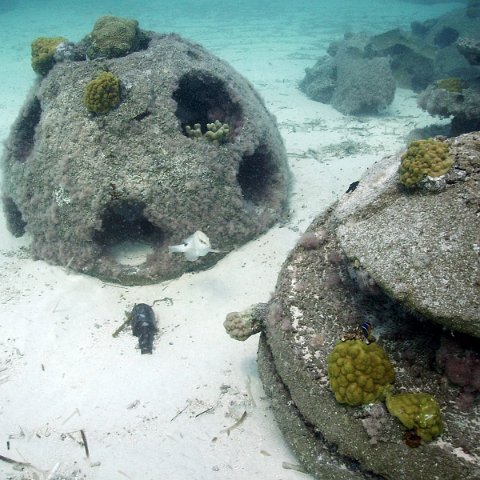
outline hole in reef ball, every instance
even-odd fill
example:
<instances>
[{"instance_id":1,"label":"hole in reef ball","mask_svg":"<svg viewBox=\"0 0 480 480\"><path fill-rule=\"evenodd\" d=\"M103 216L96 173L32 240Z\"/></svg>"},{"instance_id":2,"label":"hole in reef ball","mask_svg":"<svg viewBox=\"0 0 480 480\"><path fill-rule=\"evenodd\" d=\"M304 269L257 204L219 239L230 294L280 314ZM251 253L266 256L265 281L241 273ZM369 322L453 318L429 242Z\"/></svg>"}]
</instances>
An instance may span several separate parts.
<instances>
[{"instance_id":1,"label":"hole in reef ball","mask_svg":"<svg viewBox=\"0 0 480 480\"><path fill-rule=\"evenodd\" d=\"M153 245L161 243L162 239L162 234L161 230L150 222L144 215L143 211L145 206L140 202L120 202L109 206L105 210L102 216L102 230L94 233L94 241L109 253L118 263L126 265L138 265L144 263L148 255L154 251Z\"/></svg>"},{"instance_id":2,"label":"hole in reef ball","mask_svg":"<svg viewBox=\"0 0 480 480\"><path fill-rule=\"evenodd\" d=\"M276 187L278 168L269 151L263 147L259 147L252 155L244 156L240 163L237 175L237 180L241 188L244 200L257 206L265 204Z\"/></svg>"},{"instance_id":3,"label":"hole in reef ball","mask_svg":"<svg viewBox=\"0 0 480 480\"><path fill-rule=\"evenodd\" d=\"M177 102L176 116L180 120L182 130L185 134L186 125L190 126L199 123L204 129L207 123L215 122L217 120L230 126L231 131L237 131L242 122L242 115L240 105L232 100L223 81L209 74L203 72L195 71L185 75L180 79L178 88L173 94L173 99Z\"/></svg>"}]
</instances>

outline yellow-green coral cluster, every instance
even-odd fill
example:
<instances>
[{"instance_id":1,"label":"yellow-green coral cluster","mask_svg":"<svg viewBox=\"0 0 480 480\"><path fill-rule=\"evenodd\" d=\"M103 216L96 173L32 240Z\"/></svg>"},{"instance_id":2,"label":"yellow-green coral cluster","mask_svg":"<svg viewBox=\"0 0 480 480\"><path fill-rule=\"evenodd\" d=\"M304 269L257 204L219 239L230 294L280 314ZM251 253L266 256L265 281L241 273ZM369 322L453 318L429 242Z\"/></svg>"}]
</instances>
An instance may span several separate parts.
<instances>
[{"instance_id":1,"label":"yellow-green coral cluster","mask_svg":"<svg viewBox=\"0 0 480 480\"><path fill-rule=\"evenodd\" d=\"M429 441L441 434L443 430L443 424L439 404L431 395L424 393L404 393L395 395L387 395L386 404L389 413L399 419L407 429L412 430L424 441Z\"/></svg>"},{"instance_id":2,"label":"yellow-green coral cluster","mask_svg":"<svg viewBox=\"0 0 480 480\"><path fill-rule=\"evenodd\" d=\"M462 80L459 78L455 77L451 77L449 78L441 79L436 82L436 86L441 89L443 89L449 92L454 93L461 93L463 90Z\"/></svg>"},{"instance_id":3,"label":"yellow-green coral cluster","mask_svg":"<svg viewBox=\"0 0 480 480\"><path fill-rule=\"evenodd\" d=\"M328 374L331 388L335 394L336 400L340 403L344 403L353 406L371 403L382 399L390 389L395 377L394 370L384 350L376 343L367 344L360 340L349 340L337 343L327 359L328 365Z\"/></svg>"},{"instance_id":4,"label":"yellow-green coral cluster","mask_svg":"<svg viewBox=\"0 0 480 480\"><path fill-rule=\"evenodd\" d=\"M84 94L84 104L90 112L99 113L107 113L116 106L117 106L120 101L120 79L110 72L103 72L87 84Z\"/></svg>"},{"instance_id":5,"label":"yellow-green coral cluster","mask_svg":"<svg viewBox=\"0 0 480 480\"><path fill-rule=\"evenodd\" d=\"M96 58L101 57L112 58L124 56L138 48L142 35L138 27L138 23L136 20L110 16L103 16L97 20L91 33L87 38L87 54L89 58Z\"/></svg>"},{"instance_id":6,"label":"yellow-green coral cluster","mask_svg":"<svg viewBox=\"0 0 480 480\"><path fill-rule=\"evenodd\" d=\"M31 64L34 71L44 77L54 65L54 55L59 44L67 40L62 37L39 37L32 42L31 47Z\"/></svg>"},{"instance_id":7,"label":"yellow-green coral cluster","mask_svg":"<svg viewBox=\"0 0 480 480\"><path fill-rule=\"evenodd\" d=\"M207 131L205 134L205 138L210 141L214 144L217 145L225 142L227 138L230 131L229 125L225 123L222 124L218 119L215 122L207 124Z\"/></svg>"},{"instance_id":8,"label":"yellow-green coral cluster","mask_svg":"<svg viewBox=\"0 0 480 480\"><path fill-rule=\"evenodd\" d=\"M406 152L402 157L401 164L399 168L400 182L407 187L413 187L428 176L433 177L439 177L447 173L453 164L453 161L448 152L448 146L446 143L432 139L418 140L411 142Z\"/></svg>"},{"instance_id":9,"label":"yellow-green coral cluster","mask_svg":"<svg viewBox=\"0 0 480 480\"><path fill-rule=\"evenodd\" d=\"M230 128L227 123L223 123L218 120L211 123L206 123L207 130L203 135L201 127L199 123L194 124L193 128L188 125L185 128L187 134L189 138L197 140L200 139L205 139L209 141L215 145L218 145L227 141L230 132Z\"/></svg>"}]
</instances>

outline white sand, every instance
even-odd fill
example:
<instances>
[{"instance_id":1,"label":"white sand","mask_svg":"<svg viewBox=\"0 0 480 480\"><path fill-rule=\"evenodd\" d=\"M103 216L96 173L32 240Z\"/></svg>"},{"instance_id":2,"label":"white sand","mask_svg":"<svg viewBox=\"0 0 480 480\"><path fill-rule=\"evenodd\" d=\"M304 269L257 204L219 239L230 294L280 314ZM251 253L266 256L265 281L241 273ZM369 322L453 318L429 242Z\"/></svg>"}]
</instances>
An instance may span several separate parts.
<instances>
[{"instance_id":1,"label":"white sand","mask_svg":"<svg viewBox=\"0 0 480 480\"><path fill-rule=\"evenodd\" d=\"M378 29L436 15L445 5L422 11L418 5L384 0L367 2L373 10L308 12L288 7L270 17L243 12L229 16L204 8L205 2L191 2L190 18L180 6L145 11L145 2L83 2L83 11L75 11L75 2L48 1L40 13L29 7L0 13L0 54L2 61L0 108L0 139L4 139L34 78L29 65L29 41L38 36L63 34L75 40L90 30L96 16L107 13L139 18L142 27L163 30L175 30L207 46L243 73L262 94L269 109L276 115L286 146L294 179L290 221L228 255L212 269L169 282L143 287L122 287L29 259L28 238L14 239L7 230L3 216L0 221L0 454L33 465L20 472L0 459L0 478L51 479L55 470L72 478L157 480L164 479L294 480L310 477L285 466L297 464L277 428L258 377L255 364L257 337L240 344L225 335L222 324L226 313L269 299L279 270L289 250L312 219L345 191L374 161L405 146L404 137L411 129L438 122L416 108L415 94L399 89L393 105L381 117L345 117L328 106L309 100L295 88L304 71L345 29L356 27ZM124 312L138 302L153 303L160 327L153 355L141 355L129 330L113 339L112 334L124 320ZM395 4L394 9L382 14L372 6ZM81 429L88 439L89 459L82 444ZM241 424L229 430L243 416Z\"/></svg>"}]
</instances>

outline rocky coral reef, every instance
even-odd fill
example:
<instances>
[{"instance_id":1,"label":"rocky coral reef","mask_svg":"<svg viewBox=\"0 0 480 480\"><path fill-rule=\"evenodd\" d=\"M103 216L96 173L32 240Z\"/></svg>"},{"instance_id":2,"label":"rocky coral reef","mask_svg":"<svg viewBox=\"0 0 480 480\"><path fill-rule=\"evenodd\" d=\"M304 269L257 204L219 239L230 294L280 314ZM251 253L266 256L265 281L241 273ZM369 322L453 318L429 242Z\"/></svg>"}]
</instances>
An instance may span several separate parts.
<instances>
[{"instance_id":1,"label":"rocky coral reef","mask_svg":"<svg viewBox=\"0 0 480 480\"><path fill-rule=\"evenodd\" d=\"M172 34L166 35L140 31L136 22L108 17L95 25L94 31L78 44L64 43L56 50L52 67L33 89L13 127L3 157L3 203L10 231L16 235L31 234L33 257L108 279L129 284L141 284L177 276L187 271L208 267L237 246L258 235L286 216L289 179L286 152L274 119L250 84L227 64L197 45ZM169 255L168 246L177 244L199 230L205 233L216 249L192 262L182 255ZM134 245L146 253L138 262L130 263L121 256L122 248ZM196 124L207 126L206 141L198 143L188 135L186 126ZM127 35L121 51L117 51L107 42L118 35ZM86 61L93 56L89 49L96 47L100 58Z\"/></svg>"},{"instance_id":2,"label":"rocky coral reef","mask_svg":"<svg viewBox=\"0 0 480 480\"><path fill-rule=\"evenodd\" d=\"M306 95L314 100L330 104L339 111L346 114L375 113L388 106L392 101L396 85L419 92L429 87L425 98L420 100L420 105L434 115L455 116L452 132L456 135L478 129L478 79L480 72L478 68L479 48L478 17L468 15L468 9L463 8L424 22L413 22L409 31L397 28L375 35L347 33L343 40L332 42L327 50L328 55L321 57L313 67L306 69L306 74L298 86ZM439 87L436 81L455 78L461 81L464 92L451 92L447 95L443 85Z\"/></svg>"},{"instance_id":3,"label":"rocky coral reef","mask_svg":"<svg viewBox=\"0 0 480 480\"><path fill-rule=\"evenodd\" d=\"M444 140L454 164L443 176L442 187L435 190L426 188L406 189L400 181L401 154L386 158L373 166L356 187L316 219L299 241L282 268L274 295L266 308L248 310L256 313L255 322L262 325L258 357L259 371L281 429L306 469L316 477L333 479L448 480L480 478L480 436L477 426L480 403L478 399L480 364L480 226L478 222L480 207L480 133L472 133ZM380 345L393 366L395 378L388 376L385 403L363 405L359 402L338 403L336 396L338 387L329 376L329 359L338 346L361 341ZM344 358L336 372L343 372L346 389L361 377L349 363L361 365L368 360L360 348L351 359ZM252 317L236 314L236 329L246 333L238 325L239 319ZM369 368L383 362L373 356Z\"/></svg>"},{"instance_id":4,"label":"rocky coral reef","mask_svg":"<svg viewBox=\"0 0 480 480\"><path fill-rule=\"evenodd\" d=\"M369 58L363 50L365 35L348 35L343 42L332 44L329 50L330 56L321 57L313 67L306 70L305 78L300 82L300 89L313 99L325 103L331 103L333 107L345 114L355 114L376 113L388 106L393 101L395 90L395 81L386 58Z\"/></svg>"},{"instance_id":5,"label":"rocky coral reef","mask_svg":"<svg viewBox=\"0 0 480 480\"><path fill-rule=\"evenodd\" d=\"M419 106L433 115L437 115L441 117L452 117L451 130L452 136L467 132L480 129L480 68L480 39L475 40L471 38L461 37L456 43L457 50L468 62L477 74L468 74L466 78L452 77L438 80L430 85L421 93L418 100Z\"/></svg>"}]
</instances>

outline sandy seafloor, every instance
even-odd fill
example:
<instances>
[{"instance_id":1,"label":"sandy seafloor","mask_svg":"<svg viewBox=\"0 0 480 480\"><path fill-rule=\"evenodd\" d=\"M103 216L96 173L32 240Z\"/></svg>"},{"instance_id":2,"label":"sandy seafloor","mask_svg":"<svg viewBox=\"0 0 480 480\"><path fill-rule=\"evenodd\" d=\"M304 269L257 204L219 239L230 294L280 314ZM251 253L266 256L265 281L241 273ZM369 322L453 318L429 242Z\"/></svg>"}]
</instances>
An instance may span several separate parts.
<instances>
[{"instance_id":1,"label":"sandy seafloor","mask_svg":"<svg viewBox=\"0 0 480 480\"><path fill-rule=\"evenodd\" d=\"M107 283L29 258L27 237L16 239L6 229L3 213L0 222L0 455L31 464L21 471L0 460L0 479L86 478L104 480L128 479L143 480L169 479L292 480L311 478L293 468L298 464L279 432L256 371L257 337L242 343L229 339L221 325L227 312L268 300L285 257L312 219L343 193L374 161L405 147L405 137L412 129L440 122L416 108L416 94L399 88L392 106L377 117L345 117L328 106L307 99L296 87L305 69L324 53L329 42L341 37L345 31L380 32L396 26L408 27L412 20L425 20L460 5L452 2L426 6L394 0L334 1L196 1L0 0L0 138L3 142L35 77L30 66L30 41L39 36L64 36L76 42L91 30L97 17L107 14L137 18L142 28L163 32L176 32L199 43L228 62L252 82L275 115L288 152L293 178L290 220L227 256L209 270L151 286L124 287ZM154 302L160 330L153 355L140 355L135 338L126 330L117 339L111 336L124 319L124 312L139 302ZM84 430L91 453L87 459L79 430ZM229 430L245 412L243 423Z\"/></svg>"}]
</instances>

